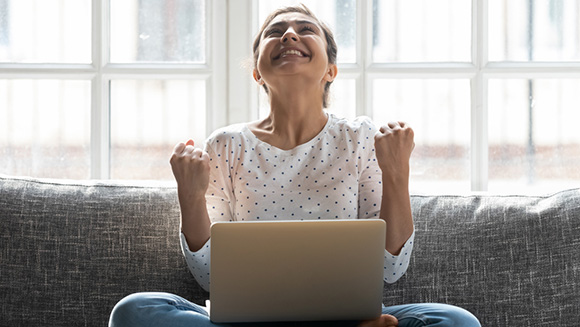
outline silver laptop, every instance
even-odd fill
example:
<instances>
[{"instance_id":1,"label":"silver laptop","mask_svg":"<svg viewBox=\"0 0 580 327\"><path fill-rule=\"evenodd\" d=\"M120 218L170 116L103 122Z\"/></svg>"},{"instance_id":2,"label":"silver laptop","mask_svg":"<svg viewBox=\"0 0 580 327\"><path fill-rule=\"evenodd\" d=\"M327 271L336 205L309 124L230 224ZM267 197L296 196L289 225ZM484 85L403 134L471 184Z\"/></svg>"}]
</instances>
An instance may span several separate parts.
<instances>
[{"instance_id":1,"label":"silver laptop","mask_svg":"<svg viewBox=\"0 0 580 327\"><path fill-rule=\"evenodd\" d=\"M378 219L356 220L278 221L248 222L226 222L212 224L211 232L210 320L217 323L236 322L310 321L331 320L366 320L380 316L382 307L385 233L385 221Z\"/></svg>"}]
</instances>

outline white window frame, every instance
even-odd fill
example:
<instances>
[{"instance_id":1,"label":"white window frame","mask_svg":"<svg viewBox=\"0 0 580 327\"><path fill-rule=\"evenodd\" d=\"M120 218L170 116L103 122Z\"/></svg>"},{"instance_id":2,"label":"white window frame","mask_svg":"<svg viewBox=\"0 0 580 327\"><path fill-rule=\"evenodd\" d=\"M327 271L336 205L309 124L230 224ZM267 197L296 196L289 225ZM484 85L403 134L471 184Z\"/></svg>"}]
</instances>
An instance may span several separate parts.
<instances>
[{"instance_id":1,"label":"white window frame","mask_svg":"<svg viewBox=\"0 0 580 327\"><path fill-rule=\"evenodd\" d=\"M210 131L227 123L226 115L227 111L224 94L226 87L226 30L225 26L226 0L205 0L206 14L206 38L208 42L206 48L206 64L141 63L133 64L114 64L109 62L109 24L110 20L109 9L109 0L92 0L91 64L36 64L0 63L0 79L75 79L91 81L90 148L90 179L110 179L110 169L110 81L116 79L154 79L158 80L181 79L204 80L206 84L206 130Z\"/></svg>"},{"instance_id":2,"label":"white window frame","mask_svg":"<svg viewBox=\"0 0 580 327\"><path fill-rule=\"evenodd\" d=\"M70 79L87 80L91 82L91 162L90 177L94 179L110 179L110 81L114 79L200 79L206 81L206 130L210 132L219 127L229 124L257 119L259 114L258 101L260 89L252 79L250 71L241 67L242 62L252 58L251 44L261 22L258 22L258 0L206 0L207 47L206 64L109 64L109 0L92 0L92 64L36 64L0 63L0 79ZM472 0L472 54L470 63L372 63L372 2L365 0L356 0L357 14L357 52L356 63L339 65L339 78L354 79L356 84L356 95L357 115L371 115L372 101L372 81L378 78L424 78L470 79L471 93L471 191L488 191L488 81L492 78L580 78L580 62L489 62L487 57L488 49L488 0Z\"/></svg>"},{"instance_id":3,"label":"white window frame","mask_svg":"<svg viewBox=\"0 0 580 327\"><path fill-rule=\"evenodd\" d=\"M488 0L471 0L472 29L471 62L467 63L373 63L372 58L372 21L373 13L372 2L365 0L357 0L357 24L356 64L339 64L339 78L354 79L356 84L356 93L357 115L372 115L372 81L379 78L402 79L410 78L415 79L466 79L470 80L471 98L470 184L472 193L488 191L489 168L488 137L488 81L493 78L520 78L524 79L543 78L580 78L580 63L558 62L489 62L487 56L489 47L488 42ZM258 0L229 1L230 11L236 6L235 17L228 16L229 21L235 23L238 28L228 30L229 46L229 55L238 55L237 51L245 51L238 45L231 47L231 40L243 40L247 45L251 45L251 39L247 39L247 35L255 35L257 31L258 4ZM238 94L233 87L229 87L228 98L240 100L240 103L256 108L259 89L255 87L253 93ZM244 109L244 115L235 119L257 119L257 109ZM228 73L232 84L232 77L245 73L230 66ZM251 17L242 17L247 14L248 8L251 8ZM241 81L244 77L238 76L237 80ZM244 85L244 91L249 88Z\"/></svg>"}]
</instances>

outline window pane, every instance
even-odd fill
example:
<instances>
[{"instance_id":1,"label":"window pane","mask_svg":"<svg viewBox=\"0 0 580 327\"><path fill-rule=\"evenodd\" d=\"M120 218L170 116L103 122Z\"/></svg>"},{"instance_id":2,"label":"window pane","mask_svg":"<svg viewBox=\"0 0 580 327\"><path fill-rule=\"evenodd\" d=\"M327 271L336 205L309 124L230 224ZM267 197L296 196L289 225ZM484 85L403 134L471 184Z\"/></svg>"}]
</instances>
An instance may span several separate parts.
<instances>
[{"instance_id":1,"label":"window pane","mask_svg":"<svg viewBox=\"0 0 580 327\"><path fill-rule=\"evenodd\" d=\"M177 143L186 141L191 138L197 146L202 147L206 136L206 98L205 81L191 80L113 80L111 84L111 179L174 179L168 162L173 149Z\"/></svg>"},{"instance_id":2,"label":"window pane","mask_svg":"<svg viewBox=\"0 0 580 327\"><path fill-rule=\"evenodd\" d=\"M261 27L264 21L270 13L281 7L302 3L308 7L320 20L329 25L334 34L338 49L337 61L340 63L352 63L356 62L356 0L307 0L303 1L293 0L260 0L259 5L259 25L257 31Z\"/></svg>"},{"instance_id":3,"label":"window pane","mask_svg":"<svg viewBox=\"0 0 580 327\"><path fill-rule=\"evenodd\" d=\"M375 62L466 62L471 61L471 1L461 0L373 0L373 58Z\"/></svg>"},{"instance_id":4,"label":"window pane","mask_svg":"<svg viewBox=\"0 0 580 327\"><path fill-rule=\"evenodd\" d=\"M334 114L339 117L354 119L356 116L356 81L353 79L336 79L333 83L330 88L328 112Z\"/></svg>"},{"instance_id":5,"label":"window pane","mask_svg":"<svg viewBox=\"0 0 580 327\"><path fill-rule=\"evenodd\" d=\"M384 125L391 121L405 121L414 129L416 146L411 157L411 189L416 192L433 192L437 193L456 192L462 192L470 190L470 88L469 80L458 79L446 80L430 79L426 80L406 79L401 80L387 79L377 79L372 82L373 99L372 116L377 125Z\"/></svg>"},{"instance_id":6,"label":"window pane","mask_svg":"<svg viewBox=\"0 0 580 327\"><path fill-rule=\"evenodd\" d=\"M0 0L0 62L27 63L91 63L91 0Z\"/></svg>"},{"instance_id":7,"label":"window pane","mask_svg":"<svg viewBox=\"0 0 580 327\"><path fill-rule=\"evenodd\" d=\"M73 80L0 80L0 173L15 175L24 175L45 178L85 179L90 177L90 82Z\"/></svg>"},{"instance_id":8,"label":"window pane","mask_svg":"<svg viewBox=\"0 0 580 327\"><path fill-rule=\"evenodd\" d=\"M489 17L493 17L493 23L489 24L489 44L490 48L489 59L493 61L576 61L580 60L580 53L578 49L580 45L580 2L576 0L561 0L545 1L523 0L489 0Z\"/></svg>"},{"instance_id":9,"label":"window pane","mask_svg":"<svg viewBox=\"0 0 580 327\"><path fill-rule=\"evenodd\" d=\"M580 186L580 134L577 129L580 121L580 112L577 105L580 101L580 79L538 79L534 80L512 79L507 80L491 79L489 83L489 185L490 191L519 192L523 190L543 192L557 191L564 188Z\"/></svg>"},{"instance_id":10,"label":"window pane","mask_svg":"<svg viewBox=\"0 0 580 327\"><path fill-rule=\"evenodd\" d=\"M116 0L110 2L111 24L111 62L121 63L148 62L186 62L201 63L205 62L206 41L205 0L176 1L154 0Z\"/></svg>"}]
</instances>

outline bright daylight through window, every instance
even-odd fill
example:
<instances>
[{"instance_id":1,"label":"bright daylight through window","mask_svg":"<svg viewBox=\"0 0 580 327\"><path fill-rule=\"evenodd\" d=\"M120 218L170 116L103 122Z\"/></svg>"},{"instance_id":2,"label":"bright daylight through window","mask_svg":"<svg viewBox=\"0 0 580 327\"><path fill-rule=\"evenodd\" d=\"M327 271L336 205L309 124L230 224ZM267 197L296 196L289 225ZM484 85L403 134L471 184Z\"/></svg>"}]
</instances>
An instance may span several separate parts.
<instances>
[{"instance_id":1,"label":"bright daylight through window","mask_svg":"<svg viewBox=\"0 0 580 327\"><path fill-rule=\"evenodd\" d=\"M256 119L268 113L267 102L262 91L252 83L250 72L242 65L251 55L251 40L267 14L279 6L303 2L333 28L338 44L339 75L331 89L330 112L351 118L367 114L379 125L392 120L406 120L414 129L416 147L412 157L411 192L455 193L486 190L505 193L550 192L580 185L580 133L577 127L580 117L580 0L331 0L290 1L280 0L240 0L233 3L223 0L158 1L152 0L0 0L0 174L56 178L173 179L167 160L175 143L192 138L200 145L212 130L227 124ZM235 106L242 103L250 107L240 112Z\"/></svg>"}]
</instances>

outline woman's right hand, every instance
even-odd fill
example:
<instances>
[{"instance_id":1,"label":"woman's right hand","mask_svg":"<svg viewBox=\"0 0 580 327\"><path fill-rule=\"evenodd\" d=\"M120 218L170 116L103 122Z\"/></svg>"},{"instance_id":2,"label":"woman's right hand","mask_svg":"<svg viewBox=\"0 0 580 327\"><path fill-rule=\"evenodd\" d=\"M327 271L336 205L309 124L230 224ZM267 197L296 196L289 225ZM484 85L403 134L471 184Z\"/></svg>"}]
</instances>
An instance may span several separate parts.
<instances>
[{"instance_id":1,"label":"woman's right hand","mask_svg":"<svg viewBox=\"0 0 580 327\"><path fill-rule=\"evenodd\" d=\"M180 195L187 197L187 198L199 196L204 196L209 184L209 174L210 170L208 153L199 148L195 148L193 140L189 140L185 143L180 143L175 146L170 162L174 176L177 182Z\"/></svg>"}]
</instances>

